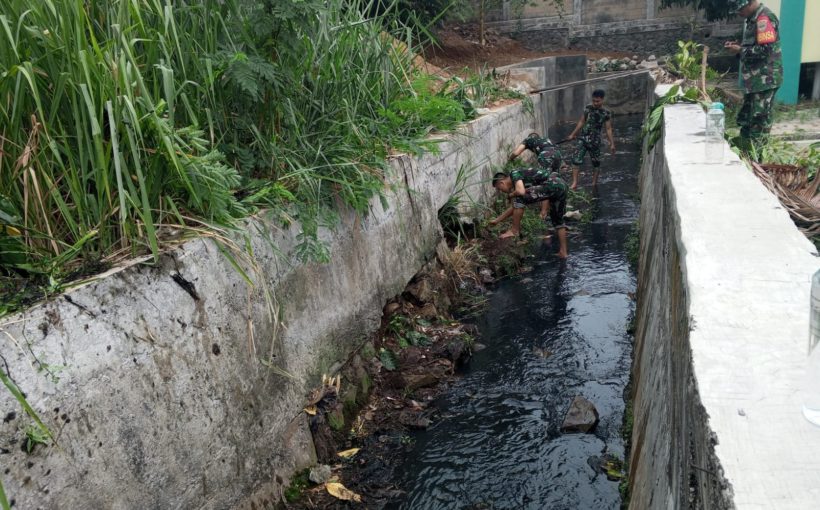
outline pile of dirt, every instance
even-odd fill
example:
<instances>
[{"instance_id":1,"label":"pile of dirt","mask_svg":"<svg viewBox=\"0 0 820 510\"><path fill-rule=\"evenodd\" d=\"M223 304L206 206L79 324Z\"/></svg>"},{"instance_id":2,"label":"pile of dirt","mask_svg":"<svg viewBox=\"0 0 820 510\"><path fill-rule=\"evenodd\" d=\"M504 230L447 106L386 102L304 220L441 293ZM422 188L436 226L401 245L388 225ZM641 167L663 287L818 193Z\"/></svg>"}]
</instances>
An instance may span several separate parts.
<instances>
[{"instance_id":1,"label":"pile of dirt","mask_svg":"<svg viewBox=\"0 0 820 510\"><path fill-rule=\"evenodd\" d=\"M424 58L430 63L440 68L458 70L467 67L474 71L480 71L485 68L490 69L533 59L549 56L586 54L590 58L599 59L604 57L615 58L628 58L632 54L616 51L601 51L579 50L567 48L551 48L545 51L539 51L528 49L519 41L503 35L492 29L488 29L485 34L486 42L485 46L480 46L477 24L450 24L436 32L436 43L426 48Z\"/></svg>"}]
</instances>

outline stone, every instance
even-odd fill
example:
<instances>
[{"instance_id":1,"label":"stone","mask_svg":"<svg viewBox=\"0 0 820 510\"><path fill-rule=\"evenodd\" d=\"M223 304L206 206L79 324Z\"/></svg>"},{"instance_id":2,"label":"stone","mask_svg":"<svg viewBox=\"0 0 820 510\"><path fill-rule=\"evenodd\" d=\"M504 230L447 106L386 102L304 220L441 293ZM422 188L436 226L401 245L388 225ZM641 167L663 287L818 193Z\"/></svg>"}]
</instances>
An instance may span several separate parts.
<instances>
[{"instance_id":1,"label":"stone","mask_svg":"<svg viewBox=\"0 0 820 510\"><path fill-rule=\"evenodd\" d=\"M583 397L577 395L572 402L561 426L561 431L565 433L587 433L593 430L598 423L599 419L598 411L592 403Z\"/></svg>"},{"instance_id":2,"label":"stone","mask_svg":"<svg viewBox=\"0 0 820 510\"><path fill-rule=\"evenodd\" d=\"M598 64L601 65L605 66L609 64L611 60L609 58L605 57L602 58L598 60Z\"/></svg>"},{"instance_id":3,"label":"stone","mask_svg":"<svg viewBox=\"0 0 820 510\"><path fill-rule=\"evenodd\" d=\"M317 485L326 483L330 479L332 472L330 465L320 464L310 469L309 476L309 480Z\"/></svg>"},{"instance_id":4,"label":"stone","mask_svg":"<svg viewBox=\"0 0 820 510\"><path fill-rule=\"evenodd\" d=\"M572 211L567 211L564 216L564 218L578 221L582 218L582 214L580 211L574 210Z\"/></svg>"},{"instance_id":5,"label":"stone","mask_svg":"<svg viewBox=\"0 0 820 510\"><path fill-rule=\"evenodd\" d=\"M436 307L433 303L426 303L423 307L417 311L417 316L424 319L436 319L439 315L438 309Z\"/></svg>"},{"instance_id":6,"label":"stone","mask_svg":"<svg viewBox=\"0 0 820 510\"><path fill-rule=\"evenodd\" d=\"M637 56L639 55L632 55L631 60L636 61L637 61L639 57Z\"/></svg>"},{"instance_id":7,"label":"stone","mask_svg":"<svg viewBox=\"0 0 820 510\"><path fill-rule=\"evenodd\" d=\"M409 410L405 410L400 413L399 418L399 422L403 425L414 429L418 429L422 430L427 428L431 425L431 420L420 413Z\"/></svg>"},{"instance_id":8,"label":"stone","mask_svg":"<svg viewBox=\"0 0 820 510\"><path fill-rule=\"evenodd\" d=\"M508 88L510 90L522 94L529 94L530 90L530 86L526 82L520 81L512 82Z\"/></svg>"},{"instance_id":9,"label":"stone","mask_svg":"<svg viewBox=\"0 0 820 510\"><path fill-rule=\"evenodd\" d=\"M472 349L475 352L479 352L486 349L488 347L484 344L480 343L477 342L473 344Z\"/></svg>"},{"instance_id":10,"label":"stone","mask_svg":"<svg viewBox=\"0 0 820 510\"><path fill-rule=\"evenodd\" d=\"M439 379L433 373L422 373L418 374L404 374L403 377L407 390L413 391L417 389L434 385L438 383Z\"/></svg>"},{"instance_id":11,"label":"stone","mask_svg":"<svg viewBox=\"0 0 820 510\"><path fill-rule=\"evenodd\" d=\"M486 115L492 112L491 111L489 108L477 108L476 110L476 114L479 115Z\"/></svg>"},{"instance_id":12,"label":"stone","mask_svg":"<svg viewBox=\"0 0 820 510\"><path fill-rule=\"evenodd\" d=\"M656 69L659 67L657 61L649 61L645 60L643 61L637 65L637 68L642 69Z\"/></svg>"},{"instance_id":13,"label":"stone","mask_svg":"<svg viewBox=\"0 0 820 510\"><path fill-rule=\"evenodd\" d=\"M495 278L492 276L492 272L489 268L484 268L479 271L479 275L483 284L490 284L495 282Z\"/></svg>"},{"instance_id":14,"label":"stone","mask_svg":"<svg viewBox=\"0 0 820 510\"><path fill-rule=\"evenodd\" d=\"M652 61L656 61L657 59L658 58L654 55L649 55L646 60L651 62Z\"/></svg>"},{"instance_id":15,"label":"stone","mask_svg":"<svg viewBox=\"0 0 820 510\"><path fill-rule=\"evenodd\" d=\"M619 65L619 69L622 70L628 70L630 65L623 63Z\"/></svg>"},{"instance_id":16,"label":"stone","mask_svg":"<svg viewBox=\"0 0 820 510\"><path fill-rule=\"evenodd\" d=\"M436 292L428 278L421 278L420 280L408 286L406 292L412 297L420 303L434 302Z\"/></svg>"},{"instance_id":17,"label":"stone","mask_svg":"<svg viewBox=\"0 0 820 510\"><path fill-rule=\"evenodd\" d=\"M391 315L397 311L400 307L400 304L396 302L390 302L385 306L384 311L385 315Z\"/></svg>"}]
</instances>

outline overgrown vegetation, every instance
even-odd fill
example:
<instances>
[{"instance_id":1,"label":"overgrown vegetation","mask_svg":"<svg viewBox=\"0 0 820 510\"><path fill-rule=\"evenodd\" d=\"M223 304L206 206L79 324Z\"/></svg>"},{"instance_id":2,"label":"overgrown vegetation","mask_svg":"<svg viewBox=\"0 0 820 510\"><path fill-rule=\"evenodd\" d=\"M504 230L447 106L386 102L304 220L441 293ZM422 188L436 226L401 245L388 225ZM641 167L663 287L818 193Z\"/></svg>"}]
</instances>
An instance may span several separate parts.
<instances>
[{"instance_id":1,"label":"overgrown vegetation","mask_svg":"<svg viewBox=\"0 0 820 510\"><path fill-rule=\"evenodd\" d=\"M674 73L689 80L696 80L700 78L701 74L704 45L691 41L678 40L678 50L666 64L667 68ZM706 79L715 79L720 77L720 73L707 66L706 71Z\"/></svg>"},{"instance_id":2,"label":"overgrown vegetation","mask_svg":"<svg viewBox=\"0 0 820 510\"><path fill-rule=\"evenodd\" d=\"M62 283L138 253L158 254L164 244L211 231L225 239L240 219L265 207L281 226L298 220L302 231L297 254L303 259L328 260L329 252L316 238L319 227L335 225L339 201L365 215L371 198L385 195L385 158L391 147L417 151L430 147L418 140L431 131L451 129L499 92L494 77L486 73L441 84L415 70L412 59L418 28L408 24L406 0L213 0L172 2L160 0L113 0L109 2L29 2L10 0L0 9L0 124L0 289L4 291L2 314L60 288Z\"/></svg>"},{"instance_id":3,"label":"overgrown vegetation","mask_svg":"<svg viewBox=\"0 0 820 510\"><path fill-rule=\"evenodd\" d=\"M692 87L687 89L681 94L681 85L674 85L664 96L655 101L652 107L648 112L642 128L641 135L646 144L645 149L650 152L660 138L662 131L664 106L683 102L690 103L697 103L700 93L699 89Z\"/></svg>"}]
</instances>

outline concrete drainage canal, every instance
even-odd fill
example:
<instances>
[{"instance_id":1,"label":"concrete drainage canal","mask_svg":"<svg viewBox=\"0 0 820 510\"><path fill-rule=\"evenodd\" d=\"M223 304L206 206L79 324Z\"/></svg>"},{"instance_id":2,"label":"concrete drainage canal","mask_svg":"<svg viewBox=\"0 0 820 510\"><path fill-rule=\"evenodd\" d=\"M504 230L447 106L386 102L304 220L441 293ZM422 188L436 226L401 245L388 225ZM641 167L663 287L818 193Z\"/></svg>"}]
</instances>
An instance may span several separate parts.
<instances>
[{"instance_id":1,"label":"concrete drainage canal","mask_svg":"<svg viewBox=\"0 0 820 510\"><path fill-rule=\"evenodd\" d=\"M382 432L347 443L361 448L360 458L346 461L358 463L356 475L339 480L368 500L367 508L428 509L531 509L620 508L619 461L625 458L624 418L632 348L629 324L634 308L635 275L628 260L626 244L638 215L637 192L640 116L617 118L618 154L605 158L603 170L591 207L591 221L571 224L569 260L563 262L555 256L556 246L544 242L525 264L533 269L493 284L482 312L470 321L476 329L479 346L451 383L436 393L416 393L410 397L424 406L424 423L401 433ZM590 431L562 431L572 402L585 400L596 407L597 421ZM326 499L318 505L299 508L346 508L344 501ZM379 411L363 407L368 420ZM560 138L566 129L557 128L552 138ZM589 183L590 174L582 174L582 186Z\"/></svg>"}]
</instances>

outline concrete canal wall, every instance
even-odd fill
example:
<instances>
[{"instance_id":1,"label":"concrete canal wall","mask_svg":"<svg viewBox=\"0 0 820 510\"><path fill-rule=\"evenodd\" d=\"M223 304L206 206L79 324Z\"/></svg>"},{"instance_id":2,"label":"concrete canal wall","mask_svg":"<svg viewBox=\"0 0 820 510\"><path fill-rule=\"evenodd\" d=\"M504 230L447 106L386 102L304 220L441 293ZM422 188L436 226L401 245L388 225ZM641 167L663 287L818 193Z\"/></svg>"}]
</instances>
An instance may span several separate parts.
<instances>
[{"instance_id":1,"label":"concrete canal wall","mask_svg":"<svg viewBox=\"0 0 820 510\"><path fill-rule=\"evenodd\" d=\"M0 392L4 420L0 424L0 451L5 489L17 508L254 508L278 501L291 473L314 462L313 448L302 406L323 373L332 373L379 324L384 302L402 291L410 279L434 255L441 236L437 213L453 193L459 168L468 169L467 191L478 204L487 203L492 191L488 183L494 169L503 163L511 148L533 129L544 132L551 123L576 118L587 99L591 84L580 84L571 92L533 94L531 110L519 103L494 110L442 138L437 154L392 157L385 205L374 199L367 218L343 211L339 228L321 233L332 253L328 264L301 264L295 258L299 226L283 230L275 220L262 216L247 221L247 234L255 256L254 261L239 261L255 285L249 286L211 239L196 239L164 254L156 265L137 260L0 323L0 346L3 368L55 435L57 446L37 446L30 455L23 449L26 428L33 423L7 390ZM579 66L570 76L585 78L585 58L545 64ZM603 85L633 94L635 85L622 86L611 80ZM649 80L643 75L642 91L645 95Z\"/></svg>"},{"instance_id":2,"label":"concrete canal wall","mask_svg":"<svg viewBox=\"0 0 820 510\"><path fill-rule=\"evenodd\" d=\"M641 234L637 325L633 372L634 424L630 464L631 510L686 508L721 509L798 509L815 507L820 498L820 430L804 420L801 413L802 379L806 364L810 276L820 265L815 248L796 228L778 201L726 145L723 160L705 157L703 132L706 116L699 105L683 105L666 107L663 137L652 152L645 156L641 177Z\"/></svg>"}]
</instances>

